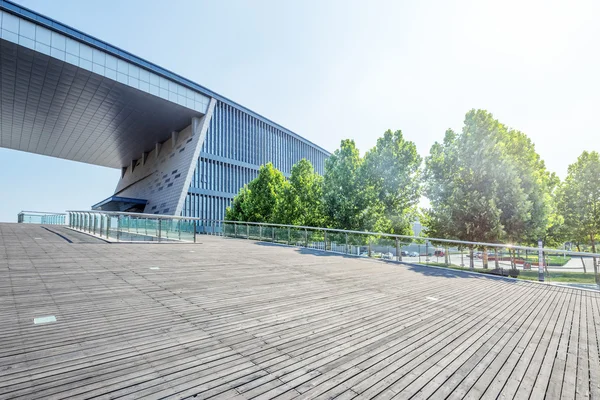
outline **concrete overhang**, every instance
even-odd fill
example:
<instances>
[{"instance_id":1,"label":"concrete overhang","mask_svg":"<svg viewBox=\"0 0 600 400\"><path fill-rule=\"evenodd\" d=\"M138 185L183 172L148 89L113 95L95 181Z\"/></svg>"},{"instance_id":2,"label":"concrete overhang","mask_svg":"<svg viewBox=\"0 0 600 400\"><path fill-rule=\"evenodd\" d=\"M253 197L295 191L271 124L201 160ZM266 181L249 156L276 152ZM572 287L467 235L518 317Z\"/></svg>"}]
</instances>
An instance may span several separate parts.
<instances>
[{"instance_id":1,"label":"concrete overhang","mask_svg":"<svg viewBox=\"0 0 600 400\"><path fill-rule=\"evenodd\" d=\"M211 98L158 73L70 36L0 7L0 146L13 149L114 168L127 166L161 143L172 137L172 132L181 130L190 125L192 118L204 116ZM1 7L13 4L0 0Z\"/></svg>"}]
</instances>

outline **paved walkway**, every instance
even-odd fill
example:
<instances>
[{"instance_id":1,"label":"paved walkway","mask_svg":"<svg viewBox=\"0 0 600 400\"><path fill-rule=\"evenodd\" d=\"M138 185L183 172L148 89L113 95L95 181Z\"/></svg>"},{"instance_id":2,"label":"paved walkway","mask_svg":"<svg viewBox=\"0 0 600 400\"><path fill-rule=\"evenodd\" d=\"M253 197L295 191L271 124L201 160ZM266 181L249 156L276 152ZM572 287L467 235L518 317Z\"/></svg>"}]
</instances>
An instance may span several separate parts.
<instances>
[{"instance_id":1,"label":"paved walkway","mask_svg":"<svg viewBox=\"0 0 600 400\"><path fill-rule=\"evenodd\" d=\"M591 292L483 277L425 267L410 267L247 241L203 236L198 244L110 244L74 235L67 240L55 233L35 225L0 224L0 399L101 398L237 398L242 399L341 398L544 398L600 398L600 294ZM34 317L55 316L56 322L34 325ZM62 227L47 227L62 234Z\"/></svg>"}]
</instances>

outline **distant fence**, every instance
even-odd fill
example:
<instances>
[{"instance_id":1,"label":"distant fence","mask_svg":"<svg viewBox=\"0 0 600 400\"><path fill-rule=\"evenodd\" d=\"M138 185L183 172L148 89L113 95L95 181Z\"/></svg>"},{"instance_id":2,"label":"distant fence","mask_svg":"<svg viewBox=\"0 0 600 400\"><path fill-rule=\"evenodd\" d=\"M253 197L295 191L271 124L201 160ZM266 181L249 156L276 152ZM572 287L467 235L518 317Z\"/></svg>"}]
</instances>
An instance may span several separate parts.
<instances>
[{"instance_id":1,"label":"distant fence","mask_svg":"<svg viewBox=\"0 0 600 400\"><path fill-rule=\"evenodd\" d=\"M18 213L17 218L18 223L36 224L53 225L66 225L66 220L67 214L63 213L44 212L36 211L22 211Z\"/></svg>"}]
</instances>

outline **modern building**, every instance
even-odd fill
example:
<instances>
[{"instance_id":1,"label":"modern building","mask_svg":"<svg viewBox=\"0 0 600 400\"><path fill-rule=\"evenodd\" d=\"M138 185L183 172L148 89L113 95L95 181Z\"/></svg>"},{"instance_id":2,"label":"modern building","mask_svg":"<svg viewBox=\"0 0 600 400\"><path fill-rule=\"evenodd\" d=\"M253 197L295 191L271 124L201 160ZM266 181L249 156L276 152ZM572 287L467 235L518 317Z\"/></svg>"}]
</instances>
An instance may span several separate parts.
<instances>
[{"instance_id":1,"label":"modern building","mask_svg":"<svg viewBox=\"0 0 600 400\"><path fill-rule=\"evenodd\" d=\"M202 86L109 44L9 1L0 0L0 147L13 149L120 169L122 173L114 194L92 207L98 209L200 217L220 220L237 191L256 176L260 165L271 162L287 176L293 164L303 158L310 160L318 173L323 173L327 151L272 121Z\"/></svg>"}]
</instances>

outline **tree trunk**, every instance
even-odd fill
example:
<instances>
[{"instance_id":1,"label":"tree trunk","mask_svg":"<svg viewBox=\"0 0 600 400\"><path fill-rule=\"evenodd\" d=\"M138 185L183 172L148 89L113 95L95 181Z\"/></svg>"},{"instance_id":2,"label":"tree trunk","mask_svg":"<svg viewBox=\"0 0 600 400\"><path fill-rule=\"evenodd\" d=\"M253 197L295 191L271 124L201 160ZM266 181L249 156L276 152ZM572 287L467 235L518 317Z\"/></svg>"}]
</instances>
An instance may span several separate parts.
<instances>
[{"instance_id":1,"label":"tree trunk","mask_svg":"<svg viewBox=\"0 0 600 400\"><path fill-rule=\"evenodd\" d=\"M494 250L495 264L495 268L498 269L500 268L499 263L498 250L496 247Z\"/></svg>"},{"instance_id":2,"label":"tree trunk","mask_svg":"<svg viewBox=\"0 0 600 400\"><path fill-rule=\"evenodd\" d=\"M474 270L474 251L472 247L470 249L469 247L470 257L470 269L473 270Z\"/></svg>"},{"instance_id":3,"label":"tree trunk","mask_svg":"<svg viewBox=\"0 0 600 400\"><path fill-rule=\"evenodd\" d=\"M585 262L582 256L580 256L580 257L582 264L584 272L585 273L587 273L586 268ZM579 243L577 243L576 246L578 252L581 252Z\"/></svg>"},{"instance_id":4,"label":"tree trunk","mask_svg":"<svg viewBox=\"0 0 600 400\"><path fill-rule=\"evenodd\" d=\"M488 269L488 252L486 248L483 249L482 257L483 267L484 269Z\"/></svg>"},{"instance_id":5,"label":"tree trunk","mask_svg":"<svg viewBox=\"0 0 600 400\"><path fill-rule=\"evenodd\" d=\"M516 250L514 249L512 249L511 254L511 265L512 269L517 269L516 258Z\"/></svg>"}]
</instances>

